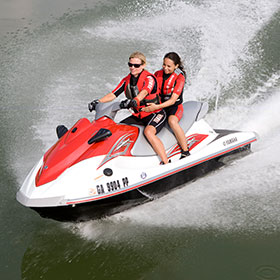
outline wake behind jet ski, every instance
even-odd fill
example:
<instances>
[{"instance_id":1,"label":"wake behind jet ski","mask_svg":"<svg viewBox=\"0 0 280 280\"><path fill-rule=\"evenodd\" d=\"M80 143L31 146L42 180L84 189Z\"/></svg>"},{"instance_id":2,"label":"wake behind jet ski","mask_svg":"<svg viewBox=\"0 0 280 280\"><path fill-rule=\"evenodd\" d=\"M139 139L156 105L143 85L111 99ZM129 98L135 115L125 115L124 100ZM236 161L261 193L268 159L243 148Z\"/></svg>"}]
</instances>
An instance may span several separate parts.
<instances>
[{"instance_id":1,"label":"wake behind jet ski","mask_svg":"<svg viewBox=\"0 0 280 280\"><path fill-rule=\"evenodd\" d=\"M102 217L114 214L146 201L149 201L160 196L181 185L223 165L224 159L234 154L250 151L250 144L258 139L254 132L244 132L212 129L203 119L208 109L207 103L190 101L183 104L184 108L184 115L180 122L181 126L185 131L191 155L179 161L181 151L173 134L167 124L158 134L166 149L167 156L172 162L163 166L159 164L160 160L143 135L143 126L136 124L115 123L114 119L117 112L120 108L120 102L100 103L96 106L95 120L91 122L85 118L81 119L69 130L62 126L58 127L57 131L59 139L44 155L29 173L17 194L17 199L21 204L38 212L43 217L50 218L60 221L83 221Z\"/></svg>"}]
</instances>

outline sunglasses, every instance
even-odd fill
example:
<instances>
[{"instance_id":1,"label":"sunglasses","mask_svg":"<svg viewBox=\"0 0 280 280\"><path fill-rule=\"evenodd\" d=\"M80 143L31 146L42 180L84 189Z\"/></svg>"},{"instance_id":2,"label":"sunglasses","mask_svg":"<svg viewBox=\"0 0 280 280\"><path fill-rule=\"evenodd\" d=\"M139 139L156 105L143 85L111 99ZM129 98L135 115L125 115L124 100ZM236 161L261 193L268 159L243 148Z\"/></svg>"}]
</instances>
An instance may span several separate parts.
<instances>
[{"instance_id":1,"label":"sunglasses","mask_svg":"<svg viewBox=\"0 0 280 280\"><path fill-rule=\"evenodd\" d=\"M139 68L142 64L135 64L128 62L128 66L131 67Z\"/></svg>"}]
</instances>

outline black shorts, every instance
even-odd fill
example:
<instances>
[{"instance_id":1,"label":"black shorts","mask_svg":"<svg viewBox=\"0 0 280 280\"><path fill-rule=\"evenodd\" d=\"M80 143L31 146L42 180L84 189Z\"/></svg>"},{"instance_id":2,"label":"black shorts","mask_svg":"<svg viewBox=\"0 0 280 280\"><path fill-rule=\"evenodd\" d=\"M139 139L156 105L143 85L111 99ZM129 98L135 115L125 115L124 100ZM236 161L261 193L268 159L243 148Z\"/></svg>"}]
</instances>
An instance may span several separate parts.
<instances>
[{"instance_id":1,"label":"black shorts","mask_svg":"<svg viewBox=\"0 0 280 280\"><path fill-rule=\"evenodd\" d=\"M156 130L156 134L160 132L160 131L163 127L166 121L166 112L163 110L160 111L156 113L153 113L144 118L141 119L135 116L131 116L121 121L121 123L129 124L144 125L145 127L149 125L153 126Z\"/></svg>"},{"instance_id":2,"label":"black shorts","mask_svg":"<svg viewBox=\"0 0 280 280\"><path fill-rule=\"evenodd\" d=\"M181 104L177 105L173 105L165 108L164 109L167 115L167 119L170 115L174 115L179 119L177 120L181 120L181 119L183 115L183 110L184 112L183 105Z\"/></svg>"}]
</instances>

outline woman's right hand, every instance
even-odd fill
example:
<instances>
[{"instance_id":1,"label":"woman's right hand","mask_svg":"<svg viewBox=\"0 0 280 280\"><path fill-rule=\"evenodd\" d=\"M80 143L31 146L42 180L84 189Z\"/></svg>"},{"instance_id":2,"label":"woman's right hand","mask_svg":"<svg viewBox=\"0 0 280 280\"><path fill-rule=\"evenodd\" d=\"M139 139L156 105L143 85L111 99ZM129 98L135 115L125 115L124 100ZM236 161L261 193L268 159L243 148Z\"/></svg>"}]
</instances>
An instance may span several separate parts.
<instances>
[{"instance_id":1,"label":"woman's right hand","mask_svg":"<svg viewBox=\"0 0 280 280\"><path fill-rule=\"evenodd\" d=\"M142 111L147 112L151 112L155 111L159 109L156 104L152 103L147 103L147 107L142 108Z\"/></svg>"}]
</instances>

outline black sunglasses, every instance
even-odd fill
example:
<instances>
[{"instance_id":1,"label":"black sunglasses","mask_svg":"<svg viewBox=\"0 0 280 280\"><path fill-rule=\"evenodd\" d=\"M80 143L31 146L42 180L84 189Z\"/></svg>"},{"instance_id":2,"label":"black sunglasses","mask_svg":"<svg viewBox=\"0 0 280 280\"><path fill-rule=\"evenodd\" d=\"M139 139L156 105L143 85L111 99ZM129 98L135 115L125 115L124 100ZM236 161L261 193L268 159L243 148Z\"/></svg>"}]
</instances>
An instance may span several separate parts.
<instances>
[{"instance_id":1,"label":"black sunglasses","mask_svg":"<svg viewBox=\"0 0 280 280\"><path fill-rule=\"evenodd\" d=\"M128 66L131 67L139 68L142 64L135 64L128 62Z\"/></svg>"}]
</instances>

